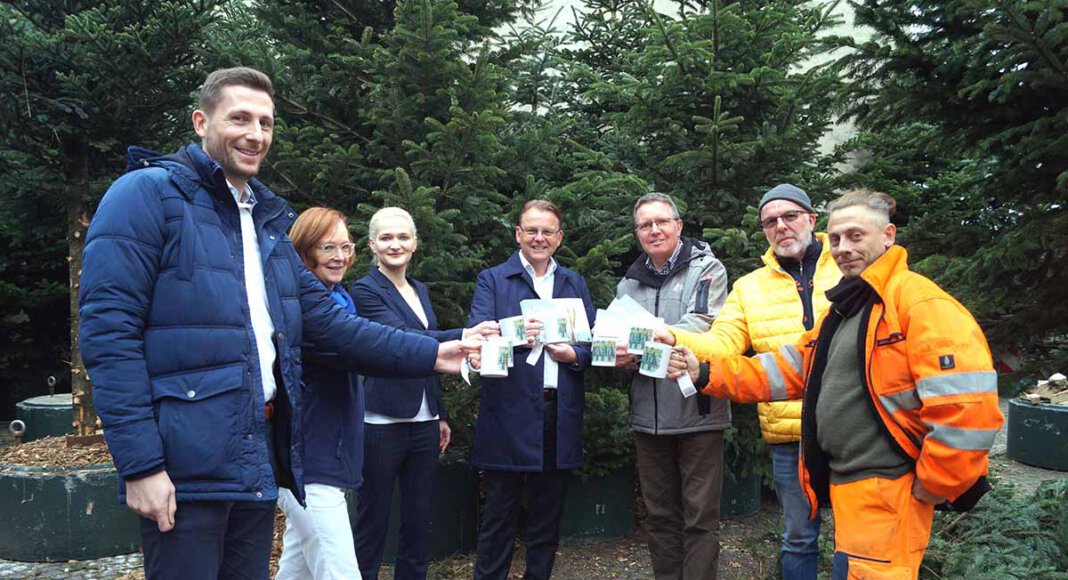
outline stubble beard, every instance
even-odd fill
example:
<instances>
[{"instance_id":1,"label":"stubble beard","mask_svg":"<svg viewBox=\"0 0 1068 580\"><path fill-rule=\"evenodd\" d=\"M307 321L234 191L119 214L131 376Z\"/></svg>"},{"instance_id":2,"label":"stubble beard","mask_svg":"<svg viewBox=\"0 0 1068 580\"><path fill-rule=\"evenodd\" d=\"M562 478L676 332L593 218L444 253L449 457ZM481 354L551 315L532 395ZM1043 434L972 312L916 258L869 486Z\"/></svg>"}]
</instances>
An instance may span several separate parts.
<instances>
[{"instance_id":1,"label":"stubble beard","mask_svg":"<svg viewBox=\"0 0 1068 580\"><path fill-rule=\"evenodd\" d=\"M223 144L216 143L215 140L205 137L204 140L204 149L208 155L222 167L224 174L230 177L235 177L247 181L255 177L258 173L258 164L254 171L250 172L242 168L236 161L230 149Z\"/></svg>"}]
</instances>

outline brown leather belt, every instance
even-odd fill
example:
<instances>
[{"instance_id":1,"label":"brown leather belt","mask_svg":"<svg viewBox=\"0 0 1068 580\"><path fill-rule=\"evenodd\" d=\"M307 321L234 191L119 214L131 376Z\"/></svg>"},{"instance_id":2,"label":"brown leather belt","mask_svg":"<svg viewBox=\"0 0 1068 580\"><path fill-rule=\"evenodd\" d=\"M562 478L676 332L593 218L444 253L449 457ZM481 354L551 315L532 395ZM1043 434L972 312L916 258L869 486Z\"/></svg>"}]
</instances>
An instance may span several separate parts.
<instances>
[{"instance_id":1,"label":"brown leather belt","mask_svg":"<svg viewBox=\"0 0 1068 580\"><path fill-rule=\"evenodd\" d=\"M268 401L265 405L265 417L267 421L273 420L275 412L273 401Z\"/></svg>"},{"instance_id":2,"label":"brown leather belt","mask_svg":"<svg viewBox=\"0 0 1068 580\"><path fill-rule=\"evenodd\" d=\"M543 399L546 401L550 401L556 399L557 395L557 389L551 389L547 388L543 390Z\"/></svg>"}]
</instances>

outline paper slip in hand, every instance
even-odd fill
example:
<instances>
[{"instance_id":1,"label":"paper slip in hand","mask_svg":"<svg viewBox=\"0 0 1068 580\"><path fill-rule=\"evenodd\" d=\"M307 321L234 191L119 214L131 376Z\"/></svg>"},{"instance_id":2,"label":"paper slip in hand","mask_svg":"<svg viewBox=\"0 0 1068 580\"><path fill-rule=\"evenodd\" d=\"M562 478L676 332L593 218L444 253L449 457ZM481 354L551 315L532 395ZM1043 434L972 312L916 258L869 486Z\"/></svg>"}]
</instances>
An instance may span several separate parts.
<instances>
[{"instance_id":1,"label":"paper slip in hand","mask_svg":"<svg viewBox=\"0 0 1068 580\"><path fill-rule=\"evenodd\" d=\"M657 317L641 307L638 303L628 296L622 296L614 300L604 312L610 325L622 328L621 332L615 335L626 337L631 333L631 329L637 328L642 329L659 330L667 327L663 318ZM635 336L635 344L627 350L633 354L641 354L635 351L640 349L644 341ZM597 321L598 327L597 331L600 332L601 313L599 311ZM643 336L644 340L650 336Z\"/></svg>"},{"instance_id":2,"label":"paper slip in hand","mask_svg":"<svg viewBox=\"0 0 1068 580\"><path fill-rule=\"evenodd\" d=\"M535 366L537 363L538 359L541 355L544 348L542 344L536 344L531 350L527 357L525 361L528 365Z\"/></svg>"},{"instance_id":3,"label":"paper slip in hand","mask_svg":"<svg viewBox=\"0 0 1068 580\"><path fill-rule=\"evenodd\" d=\"M616 337L621 336L625 336L629 330L630 326L625 318L617 312L603 309L598 309L596 313L596 322L593 331L593 336L598 337L612 336Z\"/></svg>"},{"instance_id":4,"label":"paper slip in hand","mask_svg":"<svg viewBox=\"0 0 1068 580\"><path fill-rule=\"evenodd\" d=\"M520 301L520 307L524 318L534 318L540 321L542 325L542 330L537 337L537 341L542 344L561 343L568 343L572 344L592 341L592 335L584 304L580 298L559 298L548 300L541 300L529 299Z\"/></svg>"},{"instance_id":5,"label":"paper slip in hand","mask_svg":"<svg viewBox=\"0 0 1068 580\"><path fill-rule=\"evenodd\" d=\"M467 385L469 386L471 385L470 376L470 366L468 360L464 358L461 363L460 371L460 375Z\"/></svg>"},{"instance_id":6,"label":"paper slip in hand","mask_svg":"<svg viewBox=\"0 0 1068 580\"><path fill-rule=\"evenodd\" d=\"M688 398L698 393L692 381L688 372L684 372L677 380L680 391L684 398Z\"/></svg>"},{"instance_id":7,"label":"paper slip in hand","mask_svg":"<svg viewBox=\"0 0 1068 580\"><path fill-rule=\"evenodd\" d=\"M586 314L585 304L581 298L557 298L552 300L560 317L566 319L570 343L587 343L592 341L592 330Z\"/></svg>"},{"instance_id":8,"label":"paper slip in hand","mask_svg":"<svg viewBox=\"0 0 1068 580\"><path fill-rule=\"evenodd\" d=\"M661 328L665 326L663 318L659 318L644 308L630 296L625 295L615 299L609 306L607 310L617 315L628 327L633 326L645 326L653 328Z\"/></svg>"}]
</instances>

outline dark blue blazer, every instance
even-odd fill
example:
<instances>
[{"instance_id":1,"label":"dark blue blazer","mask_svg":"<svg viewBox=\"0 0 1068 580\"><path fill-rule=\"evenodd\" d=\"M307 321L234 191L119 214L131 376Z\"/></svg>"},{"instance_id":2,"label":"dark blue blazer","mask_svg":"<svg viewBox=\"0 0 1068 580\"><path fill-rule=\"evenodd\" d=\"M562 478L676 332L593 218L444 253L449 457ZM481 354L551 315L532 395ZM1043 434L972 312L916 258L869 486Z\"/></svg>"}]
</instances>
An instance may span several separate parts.
<instances>
[{"instance_id":1,"label":"dark blue blazer","mask_svg":"<svg viewBox=\"0 0 1068 580\"><path fill-rule=\"evenodd\" d=\"M411 277L407 278L408 283L415 288L427 318L428 326L424 325L391 281L374 266L369 274L353 283L350 289L360 316L379 323L414 333L421 334L442 342L461 338L463 329L439 330L426 285ZM447 419L447 411L442 401L440 380L437 375L415 379L366 377L364 385L366 410L395 418L411 418L418 414L425 391L431 414L437 414L442 419Z\"/></svg>"},{"instance_id":2,"label":"dark blue blazer","mask_svg":"<svg viewBox=\"0 0 1068 580\"><path fill-rule=\"evenodd\" d=\"M480 377L480 403L471 463L478 468L511 471L543 471L543 362L547 353L542 355L534 367L524 362L530 350L525 347L516 347L514 366L504 378ZM521 314L520 300L538 298L532 279L523 267L517 251L503 264L482 271L478 276L468 323L469 327L486 320L496 320ZM582 467L582 432L584 405L583 370L591 365L591 353L588 345L573 345L578 357L576 364L559 364L557 403L557 469L569 469ZM585 282L577 273L559 266L554 275L553 298L582 298L590 325L594 324L595 310Z\"/></svg>"}]
</instances>

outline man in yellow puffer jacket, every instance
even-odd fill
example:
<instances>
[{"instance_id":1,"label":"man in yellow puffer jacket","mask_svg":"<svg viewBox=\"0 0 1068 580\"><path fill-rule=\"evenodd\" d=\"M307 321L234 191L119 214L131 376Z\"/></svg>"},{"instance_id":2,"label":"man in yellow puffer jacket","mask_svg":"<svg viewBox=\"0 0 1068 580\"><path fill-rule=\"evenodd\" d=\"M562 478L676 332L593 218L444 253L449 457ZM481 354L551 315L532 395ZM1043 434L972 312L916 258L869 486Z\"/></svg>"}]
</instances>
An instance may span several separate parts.
<instances>
[{"instance_id":1,"label":"man in yellow puffer jacket","mask_svg":"<svg viewBox=\"0 0 1068 580\"><path fill-rule=\"evenodd\" d=\"M763 259L765 266L738 279L710 330L705 333L676 332L680 342L692 347L699 360L706 360L715 355L741 355L752 349L757 353L773 352L781 346L794 343L827 310L829 303L824 293L839 282L841 274L830 253L825 234L814 234L815 215L808 194L793 185L781 184L766 192L760 201L759 212L762 227L770 246ZM801 437L801 400L758 404L761 431L772 452L775 485L784 513L781 566L785 580L814 580L817 574L820 519L809 519L810 506L802 491L798 478L799 444Z\"/></svg>"}]
</instances>

